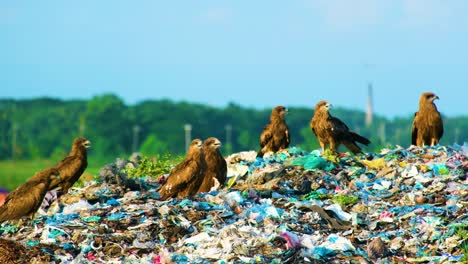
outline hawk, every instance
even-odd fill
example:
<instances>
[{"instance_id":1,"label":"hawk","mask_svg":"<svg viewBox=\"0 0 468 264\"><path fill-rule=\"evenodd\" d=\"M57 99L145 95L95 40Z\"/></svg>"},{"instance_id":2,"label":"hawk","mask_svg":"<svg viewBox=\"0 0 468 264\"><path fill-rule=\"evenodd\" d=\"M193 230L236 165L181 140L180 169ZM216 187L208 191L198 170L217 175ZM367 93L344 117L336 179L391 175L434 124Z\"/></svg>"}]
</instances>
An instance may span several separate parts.
<instances>
[{"instance_id":1,"label":"hawk","mask_svg":"<svg viewBox=\"0 0 468 264\"><path fill-rule=\"evenodd\" d=\"M51 182L49 190L55 189L56 187L60 186L62 193L66 194L71 186L78 180L83 173L87 167L87 150L90 146L90 141L82 137L77 137L74 141L72 145L72 149L68 156L58 163L55 167L59 170L61 177Z\"/></svg>"},{"instance_id":2,"label":"hawk","mask_svg":"<svg viewBox=\"0 0 468 264\"><path fill-rule=\"evenodd\" d=\"M207 166L204 176L203 181L199 189L198 188L198 193L206 192L210 191L212 187L216 185L216 180L222 187L226 181L227 175L227 164L219 149L221 147L221 143L218 139L214 137L210 137L204 141L203 149Z\"/></svg>"},{"instance_id":3,"label":"hawk","mask_svg":"<svg viewBox=\"0 0 468 264\"><path fill-rule=\"evenodd\" d=\"M49 189L51 182L60 178L60 172L55 168L48 168L37 173L26 182L18 187L8 195L4 203L0 208L0 223L9 220L18 220L26 216L30 217L32 219L34 215L41 205L45 195Z\"/></svg>"},{"instance_id":4,"label":"hawk","mask_svg":"<svg viewBox=\"0 0 468 264\"><path fill-rule=\"evenodd\" d=\"M425 92L420 97L419 106L419 110L415 113L411 131L412 139L412 145L422 146L427 145L433 146L438 144L440 139L442 136L444 131L443 128L443 124L441 116L436 107L433 101L440 98L431 92Z\"/></svg>"},{"instance_id":5,"label":"hawk","mask_svg":"<svg viewBox=\"0 0 468 264\"><path fill-rule=\"evenodd\" d=\"M260 139L260 149L257 155L259 157L263 157L264 154L269 151L276 152L280 150L288 148L290 141L289 129L285 121L285 116L288 110L283 106L278 106L273 109L270 117L270 121L264 128L261 134Z\"/></svg>"},{"instance_id":6,"label":"hawk","mask_svg":"<svg viewBox=\"0 0 468 264\"><path fill-rule=\"evenodd\" d=\"M323 100L316 104L313 117L310 124L311 129L317 138L323 151L328 145L333 152L335 153L340 144L344 145L355 154L362 152L361 148L356 144L359 143L366 145L371 143L368 139L349 130L348 126L338 118L334 117L328 112L331 107L331 104Z\"/></svg>"},{"instance_id":7,"label":"hawk","mask_svg":"<svg viewBox=\"0 0 468 264\"><path fill-rule=\"evenodd\" d=\"M204 156L203 147L203 143L200 139L196 139L191 142L185 158L182 162L172 169L166 181L159 190L161 200L165 200L176 197L180 199L196 194L203 180L203 176L207 166Z\"/></svg>"}]
</instances>

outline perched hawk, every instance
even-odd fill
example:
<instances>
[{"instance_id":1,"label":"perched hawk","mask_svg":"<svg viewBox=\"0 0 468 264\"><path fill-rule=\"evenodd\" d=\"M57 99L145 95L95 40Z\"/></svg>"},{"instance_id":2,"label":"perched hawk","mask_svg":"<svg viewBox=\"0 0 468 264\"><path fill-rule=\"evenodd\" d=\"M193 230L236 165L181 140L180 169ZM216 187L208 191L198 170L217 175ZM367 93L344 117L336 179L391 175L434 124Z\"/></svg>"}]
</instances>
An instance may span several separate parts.
<instances>
[{"instance_id":1,"label":"perched hawk","mask_svg":"<svg viewBox=\"0 0 468 264\"><path fill-rule=\"evenodd\" d=\"M222 187L226 181L227 175L227 164L219 149L221 145L221 143L217 138L211 137L204 141L203 149L207 166L207 168L204 175L202 184L198 190L198 193L209 192L212 187L215 186L216 180Z\"/></svg>"},{"instance_id":2,"label":"perched hawk","mask_svg":"<svg viewBox=\"0 0 468 264\"><path fill-rule=\"evenodd\" d=\"M77 137L74 141L72 145L72 149L68 156L58 163L55 167L59 170L61 177L58 179L52 181L49 190L53 189L60 185L63 194L67 193L69 188L78 180L83 173L87 167L87 150L90 146L90 141L81 137Z\"/></svg>"},{"instance_id":3,"label":"perched hawk","mask_svg":"<svg viewBox=\"0 0 468 264\"><path fill-rule=\"evenodd\" d=\"M166 181L159 190L162 201L172 197L183 198L196 194L203 180L203 176L207 167L204 156L202 141L200 139L196 139L191 142L186 156L184 160L174 168L172 170Z\"/></svg>"},{"instance_id":4,"label":"perched hawk","mask_svg":"<svg viewBox=\"0 0 468 264\"><path fill-rule=\"evenodd\" d=\"M17 188L8 195L4 204L0 208L0 223L9 220L17 220L25 216L32 218L40 206L49 188L51 181L57 180L60 176L59 171L55 168L48 168L37 173L26 182Z\"/></svg>"},{"instance_id":5,"label":"perched hawk","mask_svg":"<svg viewBox=\"0 0 468 264\"><path fill-rule=\"evenodd\" d=\"M328 112L331 107L331 104L322 100L315 105L314 115L311 121L310 126L313 132L319 140L320 145L323 150L328 146L335 153L340 144L344 145L355 154L362 152L361 148L355 143L357 142L367 145L371 142L366 138L361 136L354 132L350 131L346 124L339 119L334 117Z\"/></svg>"},{"instance_id":6,"label":"perched hawk","mask_svg":"<svg viewBox=\"0 0 468 264\"><path fill-rule=\"evenodd\" d=\"M289 129L285 121L285 116L288 110L283 106L278 106L273 109L270 117L270 121L265 127L260 137L260 149L257 155L259 157L263 157L264 154L269 151L276 152L283 149L288 148L290 141Z\"/></svg>"},{"instance_id":7,"label":"perched hawk","mask_svg":"<svg viewBox=\"0 0 468 264\"><path fill-rule=\"evenodd\" d=\"M415 114L412 126L412 145L422 146L427 145L433 146L438 144L440 139L443 134L443 124L441 116L436 107L433 101L440 98L431 92L427 92L420 95L419 107L419 111L415 113Z\"/></svg>"}]
</instances>

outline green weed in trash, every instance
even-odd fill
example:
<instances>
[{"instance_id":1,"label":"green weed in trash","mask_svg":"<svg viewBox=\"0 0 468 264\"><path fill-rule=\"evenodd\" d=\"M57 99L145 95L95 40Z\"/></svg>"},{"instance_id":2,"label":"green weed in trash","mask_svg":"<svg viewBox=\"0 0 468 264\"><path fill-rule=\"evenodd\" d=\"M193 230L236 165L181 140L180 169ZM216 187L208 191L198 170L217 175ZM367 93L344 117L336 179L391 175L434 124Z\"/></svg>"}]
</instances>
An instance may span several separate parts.
<instances>
[{"instance_id":1,"label":"green weed in trash","mask_svg":"<svg viewBox=\"0 0 468 264\"><path fill-rule=\"evenodd\" d=\"M341 195L337 195L332 198L333 199L331 200L337 203L342 207L344 207L348 205L352 205L356 203L357 202L359 198L354 196Z\"/></svg>"},{"instance_id":2,"label":"green weed in trash","mask_svg":"<svg viewBox=\"0 0 468 264\"><path fill-rule=\"evenodd\" d=\"M182 160L182 157L178 156L175 157L169 154L165 154L163 155L157 155L153 158L148 157L144 156L139 162L137 168L132 168L127 165L126 169L125 169L127 173L129 178L135 178L147 176L151 177L156 178L164 174L169 173L174 166Z\"/></svg>"}]
</instances>

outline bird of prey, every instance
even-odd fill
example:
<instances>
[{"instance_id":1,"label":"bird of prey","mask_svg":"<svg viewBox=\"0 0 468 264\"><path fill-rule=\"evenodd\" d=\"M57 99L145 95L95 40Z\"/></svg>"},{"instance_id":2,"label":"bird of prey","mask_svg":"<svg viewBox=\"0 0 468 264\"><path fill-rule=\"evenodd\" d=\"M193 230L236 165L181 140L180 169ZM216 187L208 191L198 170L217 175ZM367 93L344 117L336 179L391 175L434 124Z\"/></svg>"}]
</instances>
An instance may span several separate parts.
<instances>
[{"instance_id":1,"label":"bird of prey","mask_svg":"<svg viewBox=\"0 0 468 264\"><path fill-rule=\"evenodd\" d=\"M221 186L225 183L227 176L227 164L219 149L222 143L215 137L210 137L204 141L203 149L207 168L203 177L203 181L199 188L197 193L209 192L213 186L215 186L216 180Z\"/></svg>"},{"instance_id":2,"label":"bird of prey","mask_svg":"<svg viewBox=\"0 0 468 264\"><path fill-rule=\"evenodd\" d=\"M8 195L4 204L0 208L0 223L9 220L17 220L25 216L32 218L40 206L49 188L51 182L59 178L60 172L55 168L48 168L37 173L26 182L17 188Z\"/></svg>"},{"instance_id":3,"label":"bird of prey","mask_svg":"<svg viewBox=\"0 0 468 264\"><path fill-rule=\"evenodd\" d=\"M59 171L61 176L60 178L52 181L49 189L51 190L59 186L60 186L62 193L66 194L71 186L76 182L83 173L87 167L87 150L90 146L90 141L82 137L77 137L74 141L72 145L72 149L67 157L66 157L55 166Z\"/></svg>"},{"instance_id":4,"label":"bird of prey","mask_svg":"<svg viewBox=\"0 0 468 264\"><path fill-rule=\"evenodd\" d=\"M419 106L419 110L415 114L412 126L412 145L422 146L427 145L433 146L438 144L440 139L443 134L443 124L441 116L436 107L433 101L440 98L431 92L425 92L420 97Z\"/></svg>"},{"instance_id":5,"label":"bird of prey","mask_svg":"<svg viewBox=\"0 0 468 264\"><path fill-rule=\"evenodd\" d=\"M361 148L356 144L359 143L366 145L370 144L370 141L366 138L357 134L357 133L350 131L347 125L339 119L333 116L328 112L331 107L331 104L323 100L316 104L313 117L310 124L311 129L317 138L322 149L325 150L328 145L332 151L335 153L340 144L344 145L355 154L362 152Z\"/></svg>"},{"instance_id":6,"label":"bird of prey","mask_svg":"<svg viewBox=\"0 0 468 264\"><path fill-rule=\"evenodd\" d=\"M204 156L203 143L200 139L194 139L190 145L188 151L184 160L175 167L172 170L167 178L165 183L160 187L159 192L161 200L165 200L176 197L180 199L196 194L203 180L203 176L207 166Z\"/></svg>"},{"instance_id":7,"label":"bird of prey","mask_svg":"<svg viewBox=\"0 0 468 264\"><path fill-rule=\"evenodd\" d=\"M273 109L270 117L270 121L264 128L261 134L260 139L260 149L257 155L259 157L263 157L264 154L269 151L276 152L280 150L288 148L290 141L289 129L285 121L285 116L288 110L283 106L278 106Z\"/></svg>"}]
</instances>

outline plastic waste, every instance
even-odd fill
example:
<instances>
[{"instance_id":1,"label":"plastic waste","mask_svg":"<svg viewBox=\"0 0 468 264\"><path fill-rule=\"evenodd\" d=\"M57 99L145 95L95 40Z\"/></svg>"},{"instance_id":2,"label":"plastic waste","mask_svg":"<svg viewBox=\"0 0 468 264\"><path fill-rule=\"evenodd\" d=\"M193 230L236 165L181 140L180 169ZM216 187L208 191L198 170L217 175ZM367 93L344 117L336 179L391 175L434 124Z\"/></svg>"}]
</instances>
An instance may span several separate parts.
<instances>
[{"instance_id":1,"label":"plastic waste","mask_svg":"<svg viewBox=\"0 0 468 264\"><path fill-rule=\"evenodd\" d=\"M279 263L300 263L318 260L333 263L375 262L382 263L430 262L459 263L465 260L461 246L466 244L465 232L468 219L466 212L468 193L466 177L468 145L458 146L411 147L407 149L399 147L386 149L372 155L372 159L363 159L362 155L334 154L315 150L310 153L297 148L266 154L263 159L256 159L256 151L236 153L228 157L230 184L210 193L199 194L182 200L176 199L160 201L157 191L161 181L146 177L133 181L140 186L136 191L124 182L126 172L113 170L130 162L126 161L110 165L103 172L104 182L90 182L84 187L74 188L42 213L36 214L33 220L11 221L0 223L0 237L18 242L28 251L24 254L35 263ZM386 248L373 244L379 237ZM384 249L392 254L379 254Z\"/></svg>"}]
</instances>

